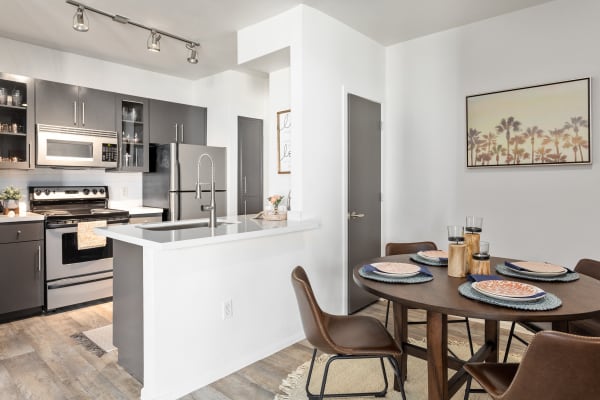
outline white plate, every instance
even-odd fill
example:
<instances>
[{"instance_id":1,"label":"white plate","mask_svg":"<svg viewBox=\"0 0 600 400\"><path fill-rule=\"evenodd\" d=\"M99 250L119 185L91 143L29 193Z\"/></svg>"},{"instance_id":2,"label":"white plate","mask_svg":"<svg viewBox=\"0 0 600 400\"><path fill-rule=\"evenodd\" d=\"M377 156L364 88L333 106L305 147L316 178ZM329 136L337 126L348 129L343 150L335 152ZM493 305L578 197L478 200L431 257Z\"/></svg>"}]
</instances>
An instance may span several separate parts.
<instances>
[{"instance_id":1,"label":"white plate","mask_svg":"<svg viewBox=\"0 0 600 400\"><path fill-rule=\"evenodd\" d=\"M561 266L548 263L540 262L518 261L520 262L512 262L512 264L523 269L525 271L518 271L528 274L534 274L546 276L558 276L567 273L567 269Z\"/></svg>"},{"instance_id":2,"label":"white plate","mask_svg":"<svg viewBox=\"0 0 600 400\"><path fill-rule=\"evenodd\" d=\"M373 272L383 276L406 277L417 275L420 271L420 267L413 264L402 263L384 262L379 263L375 263L371 264L375 269Z\"/></svg>"},{"instance_id":3,"label":"white plate","mask_svg":"<svg viewBox=\"0 0 600 400\"><path fill-rule=\"evenodd\" d=\"M503 300L521 302L536 301L543 298L545 295L543 290L535 286L519 282L500 280L490 280L488 281L474 282L471 287L480 293L490 297ZM543 296L530 297L540 293L544 293Z\"/></svg>"},{"instance_id":4,"label":"white plate","mask_svg":"<svg viewBox=\"0 0 600 400\"><path fill-rule=\"evenodd\" d=\"M568 271L566 270L562 272L558 273L551 273L535 272L523 270L519 270L509 267L511 266L506 266L507 268L516 273L528 276L546 277L550 278L551 277L556 277L561 276L567 274Z\"/></svg>"},{"instance_id":5,"label":"white plate","mask_svg":"<svg viewBox=\"0 0 600 400\"><path fill-rule=\"evenodd\" d=\"M401 274L387 273L379 271L376 269L372 271L372 272L378 275L388 277L402 278L407 277L411 277L419 274L421 272L419 271L413 273Z\"/></svg>"},{"instance_id":6,"label":"white plate","mask_svg":"<svg viewBox=\"0 0 600 400\"><path fill-rule=\"evenodd\" d=\"M442 250L430 250L426 251L419 251L417 254L422 257L433 261L441 261L441 259L445 261L448 259L448 254L446 251Z\"/></svg>"}]
</instances>

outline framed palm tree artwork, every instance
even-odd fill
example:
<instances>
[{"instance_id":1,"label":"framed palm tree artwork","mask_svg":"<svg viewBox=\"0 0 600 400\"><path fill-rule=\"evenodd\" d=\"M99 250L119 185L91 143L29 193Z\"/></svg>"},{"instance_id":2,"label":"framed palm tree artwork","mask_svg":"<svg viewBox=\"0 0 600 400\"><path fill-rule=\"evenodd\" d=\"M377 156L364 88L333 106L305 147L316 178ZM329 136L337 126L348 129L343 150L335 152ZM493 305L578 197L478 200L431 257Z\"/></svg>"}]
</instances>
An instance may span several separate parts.
<instances>
[{"instance_id":1,"label":"framed palm tree artwork","mask_svg":"<svg viewBox=\"0 0 600 400\"><path fill-rule=\"evenodd\" d=\"M467 144L466 151L467 167L525 166L540 165L591 164L590 91L590 78L572 80L468 96L466 98L467 126L466 139Z\"/></svg>"}]
</instances>

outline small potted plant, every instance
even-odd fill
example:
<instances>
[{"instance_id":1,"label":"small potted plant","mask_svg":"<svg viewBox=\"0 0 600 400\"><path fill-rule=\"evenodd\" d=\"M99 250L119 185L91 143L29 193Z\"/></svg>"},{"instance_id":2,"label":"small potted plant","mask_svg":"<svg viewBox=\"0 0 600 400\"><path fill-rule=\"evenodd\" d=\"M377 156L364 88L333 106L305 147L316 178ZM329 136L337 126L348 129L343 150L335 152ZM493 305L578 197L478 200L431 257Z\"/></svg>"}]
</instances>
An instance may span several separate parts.
<instances>
[{"instance_id":1,"label":"small potted plant","mask_svg":"<svg viewBox=\"0 0 600 400\"><path fill-rule=\"evenodd\" d=\"M287 211L284 206L280 206L280 204L283 200L285 196L279 194L275 194L267 197L267 203L268 201L267 208L264 214L264 218L268 220L283 220L287 219Z\"/></svg>"},{"instance_id":2,"label":"small potted plant","mask_svg":"<svg viewBox=\"0 0 600 400\"><path fill-rule=\"evenodd\" d=\"M15 188L14 186L7 186L0 194L0 198L3 202L4 214L8 214L11 211L17 212L19 207L18 202L22 196L19 188Z\"/></svg>"}]
</instances>

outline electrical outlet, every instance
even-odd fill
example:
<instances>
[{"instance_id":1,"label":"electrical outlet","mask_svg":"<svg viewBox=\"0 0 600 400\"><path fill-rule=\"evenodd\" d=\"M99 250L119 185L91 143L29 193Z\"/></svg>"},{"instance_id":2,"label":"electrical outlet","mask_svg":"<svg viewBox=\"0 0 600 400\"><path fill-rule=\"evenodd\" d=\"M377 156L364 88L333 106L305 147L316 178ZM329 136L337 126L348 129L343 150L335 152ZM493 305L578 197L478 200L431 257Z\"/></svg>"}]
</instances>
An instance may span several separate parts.
<instances>
[{"instance_id":1,"label":"electrical outlet","mask_svg":"<svg viewBox=\"0 0 600 400\"><path fill-rule=\"evenodd\" d=\"M231 319L233 316L233 310L232 299L228 299L223 302L223 318L224 320Z\"/></svg>"}]
</instances>

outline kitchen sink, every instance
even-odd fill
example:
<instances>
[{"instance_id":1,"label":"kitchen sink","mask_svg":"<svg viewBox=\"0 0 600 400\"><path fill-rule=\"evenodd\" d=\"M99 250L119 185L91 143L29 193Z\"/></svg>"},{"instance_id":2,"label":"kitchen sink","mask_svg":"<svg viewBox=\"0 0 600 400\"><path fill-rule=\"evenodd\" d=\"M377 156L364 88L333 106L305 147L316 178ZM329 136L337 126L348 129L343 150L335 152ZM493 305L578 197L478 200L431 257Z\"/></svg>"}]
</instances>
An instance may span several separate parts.
<instances>
[{"instance_id":1,"label":"kitchen sink","mask_svg":"<svg viewBox=\"0 0 600 400\"><path fill-rule=\"evenodd\" d=\"M196 221L191 220L189 221L182 221L170 222L154 223L142 224L137 226L138 228L147 230L156 231L162 231L177 230L197 228L204 228L208 227L209 222L204 220ZM217 221L217 227L222 225L235 224L241 223L238 221Z\"/></svg>"}]
</instances>

